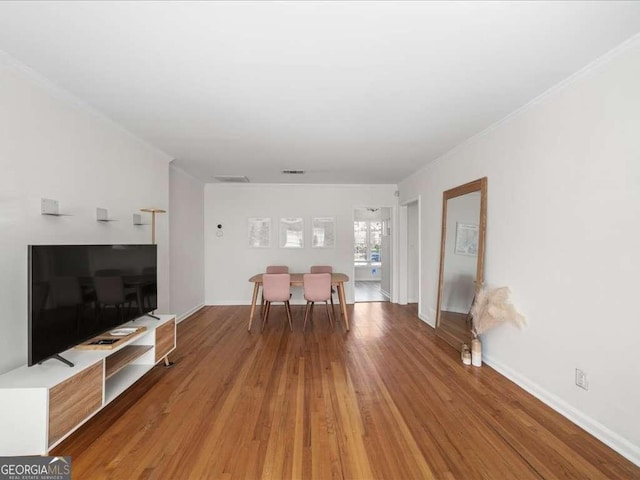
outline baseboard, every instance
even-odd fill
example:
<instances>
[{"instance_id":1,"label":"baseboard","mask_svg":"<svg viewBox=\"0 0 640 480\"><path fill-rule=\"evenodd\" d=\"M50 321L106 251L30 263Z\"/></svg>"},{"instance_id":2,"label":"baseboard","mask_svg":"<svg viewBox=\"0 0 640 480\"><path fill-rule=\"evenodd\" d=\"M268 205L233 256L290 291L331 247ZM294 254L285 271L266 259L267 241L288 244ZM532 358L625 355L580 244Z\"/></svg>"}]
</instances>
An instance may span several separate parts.
<instances>
[{"instance_id":1,"label":"baseboard","mask_svg":"<svg viewBox=\"0 0 640 480\"><path fill-rule=\"evenodd\" d=\"M636 445L585 414L555 395L501 363L493 359L489 356L483 355L484 362L553 409L601 441L636 465L640 466L640 446Z\"/></svg>"},{"instance_id":2,"label":"baseboard","mask_svg":"<svg viewBox=\"0 0 640 480\"><path fill-rule=\"evenodd\" d=\"M469 309L463 309L453 306L451 306L443 305L441 309L448 312L457 313L465 315L469 313Z\"/></svg>"},{"instance_id":3,"label":"baseboard","mask_svg":"<svg viewBox=\"0 0 640 480\"><path fill-rule=\"evenodd\" d=\"M177 317L177 323L181 322L198 311L205 307L205 304L201 304L191 309L185 313L178 316Z\"/></svg>"},{"instance_id":4,"label":"baseboard","mask_svg":"<svg viewBox=\"0 0 640 480\"><path fill-rule=\"evenodd\" d=\"M239 300L235 301L231 300L227 300L209 301L208 301L204 303L208 306L238 306L251 305L251 301L250 300L242 299L244 300Z\"/></svg>"}]
</instances>

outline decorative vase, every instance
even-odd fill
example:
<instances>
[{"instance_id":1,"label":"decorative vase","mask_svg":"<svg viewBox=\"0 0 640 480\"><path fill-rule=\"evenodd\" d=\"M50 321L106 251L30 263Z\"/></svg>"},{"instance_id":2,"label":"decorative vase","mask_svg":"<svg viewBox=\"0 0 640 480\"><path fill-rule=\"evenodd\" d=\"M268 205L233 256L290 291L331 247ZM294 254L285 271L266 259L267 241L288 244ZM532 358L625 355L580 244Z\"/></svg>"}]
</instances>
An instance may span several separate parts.
<instances>
[{"instance_id":1,"label":"decorative vase","mask_svg":"<svg viewBox=\"0 0 640 480\"><path fill-rule=\"evenodd\" d=\"M462 345L461 354L462 363L465 365L471 365L471 352L469 347L466 343Z\"/></svg>"},{"instance_id":2,"label":"decorative vase","mask_svg":"<svg viewBox=\"0 0 640 480\"><path fill-rule=\"evenodd\" d=\"M479 338L476 337L472 340L471 345L471 353L472 365L479 367L482 365L482 346Z\"/></svg>"}]
</instances>

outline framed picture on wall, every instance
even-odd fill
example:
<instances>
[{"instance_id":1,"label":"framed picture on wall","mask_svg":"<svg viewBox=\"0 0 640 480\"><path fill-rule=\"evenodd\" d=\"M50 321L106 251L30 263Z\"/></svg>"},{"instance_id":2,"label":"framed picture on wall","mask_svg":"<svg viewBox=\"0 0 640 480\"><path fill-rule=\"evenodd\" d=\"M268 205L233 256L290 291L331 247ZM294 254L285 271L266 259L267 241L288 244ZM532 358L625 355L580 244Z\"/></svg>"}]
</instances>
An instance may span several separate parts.
<instances>
[{"instance_id":1,"label":"framed picture on wall","mask_svg":"<svg viewBox=\"0 0 640 480\"><path fill-rule=\"evenodd\" d=\"M312 248L334 248L336 241L336 226L335 217L314 217L312 220Z\"/></svg>"},{"instance_id":2,"label":"framed picture on wall","mask_svg":"<svg viewBox=\"0 0 640 480\"><path fill-rule=\"evenodd\" d=\"M252 217L248 219L248 246L251 248L271 248L271 218L259 217Z\"/></svg>"},{"instance_id":3,"label":"framed picture on wall","mask_svg":"<svg viewBox=\"0 0 640 480\"><path fill-rule=\"evenodd\" d=\"M279 244L280 248L304 248L304 220L300 217L284 217L280 219L279 230Z\"/></svg>"},{"instance_id":4,"label":"framed picture on wall","mask_svg":"<svg viewBox=\"0 0 640 480\"><path fill-rule=\"evenodd\" d=\"M478 252L478 234L479 230L478 225L461 223L457 222L456 225L455 254L471 256L477 256Z\"/></svg>"}]
</instances>

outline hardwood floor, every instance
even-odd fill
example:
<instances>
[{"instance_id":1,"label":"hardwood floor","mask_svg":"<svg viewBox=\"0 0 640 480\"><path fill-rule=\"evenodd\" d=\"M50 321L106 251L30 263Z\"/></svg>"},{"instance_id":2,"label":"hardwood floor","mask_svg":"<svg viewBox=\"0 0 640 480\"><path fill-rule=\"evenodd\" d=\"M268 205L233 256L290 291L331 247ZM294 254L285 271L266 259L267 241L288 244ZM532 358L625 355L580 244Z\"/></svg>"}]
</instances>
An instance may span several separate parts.
<instances>
[{"instance_id":1,"label":"hardwood floor","mask_svg":"<svg viewBox=\"0 0 640 480\"><path fill-rule=\"evenodd\" d=\"M382 293L380 281L354 281L354 293L356 302L372 302L389 301L389 298Z\"/></svg>"},{"instance_id":2,"label":"hardwood floor","mask_svg":"<svg viewBox=\"0 0 640 480\"><path fill-rule=\"evenodd\" d=\"M640 479L640 469L488 367L462 366L459 354L416 317L415 307L383 303L363 303L350 306L352 331L346 334L341 320L332 332L323 308L316 309L311 329L302 334L302 307L294 306L294 332L290 333L282 305L274 306L263 335L255 321L252 333L245 332L249 307L208 307L178 326L178 350L172 357L174 368L157 367L52 452L73 457L73 478L113 479L155 478L162 479L300 478L399 479Z\"/></svg>"}]
</instances>

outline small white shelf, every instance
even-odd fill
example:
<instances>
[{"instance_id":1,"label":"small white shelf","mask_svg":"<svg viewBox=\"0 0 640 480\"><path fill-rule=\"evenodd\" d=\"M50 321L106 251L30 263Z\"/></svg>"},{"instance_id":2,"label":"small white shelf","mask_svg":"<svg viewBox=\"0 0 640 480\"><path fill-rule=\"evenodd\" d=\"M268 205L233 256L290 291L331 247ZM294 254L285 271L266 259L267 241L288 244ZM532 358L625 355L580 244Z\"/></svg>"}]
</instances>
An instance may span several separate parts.
<instances>
[{"instance_id":1,"label":"small white shelf","mask_svg":"<svg viewBox=\"0 0 640 480\"><path fill-rule=\"evenodd\" d=\"M117 221L117 220L109 218L108 210L107 209L98 207L96 210L96 220L99 222L110 222Z\"/></svg>"},{"instance_id":2,"label":"small white shelf","mask_svg":"<svg viewBox=\"0 0 640 480\"><path fill-rule=\"evenodd\" d=\"M48 216L70 216L72 215L61 213L59 211L59 202L53 199L49 199L41 198L41 214Z\"/></svg>"},{"instance_id":3,"label":"small white shelf","mask_svg":"<svg viewBox=\"0 0 640 480\"><path fill-rule=\"evenodd\" d=\"M144 223L142 219L142 215L140 214L134 213L133 216L133 225L138 226L149 225L148 223Z\"/></svg>"},{"instance_id":4,"label":"small white shelf","mask_svg":"<svg viewBox=\"0 0 640 480\"><path fill-rule=\"evenodd\" d=\"M130 387L140 378L146 373L153 368L154 365L144 364L130 364L108 379L105 386L105 405L109 403Z\"/></svg>"}]
</instances>

